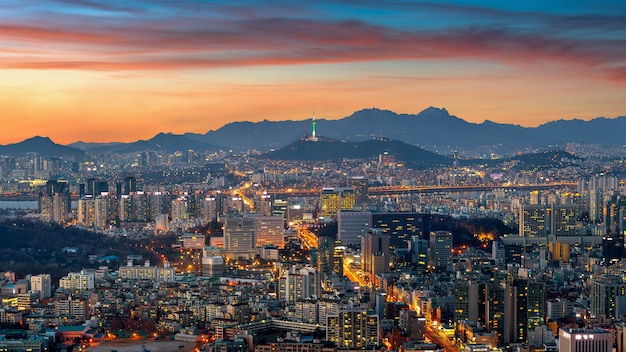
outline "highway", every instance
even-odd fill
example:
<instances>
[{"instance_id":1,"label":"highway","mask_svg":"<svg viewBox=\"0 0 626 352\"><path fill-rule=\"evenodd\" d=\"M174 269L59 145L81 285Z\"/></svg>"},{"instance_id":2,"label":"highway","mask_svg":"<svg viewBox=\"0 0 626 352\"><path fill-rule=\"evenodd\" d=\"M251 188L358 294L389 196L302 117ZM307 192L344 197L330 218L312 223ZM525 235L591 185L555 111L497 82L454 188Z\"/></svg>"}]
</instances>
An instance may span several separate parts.
<instances>
[{"instance_id":1,"label":"highway","mask_svg":"<svg viewBox=\"0 0 626 352\"><path fill-rule=\"evenodd\" d=\"M437 344L443 347L446 352L459 352L460 348L455 345L447 338L442 336L435 330L433 330L430 326L426 328L426 335L432 342Z\"/></svg>"},{"instance_id":2,"label":"highway","mask_svg":"<svg viewBox=\"0 0 626 352\"><path fill-rule=\"evenodd\" d=\"M344 274L349 280L355 283L359 284L360 287L364 287L368 285L367 284L363 278L355 271L351 264L344 260L343 266Z\"/></svg>"},{"instance_id":3,"label":"highway","mask_svg":"<svg viewBox=\"0 0 626 352\"><path fill-rule=\"evenodd\" d=\"M305 228L301 228L297 230L298 234L299 237L303 245L307 248L318 248L318 238L316 234Z\"/></svg>"}]
</instances>

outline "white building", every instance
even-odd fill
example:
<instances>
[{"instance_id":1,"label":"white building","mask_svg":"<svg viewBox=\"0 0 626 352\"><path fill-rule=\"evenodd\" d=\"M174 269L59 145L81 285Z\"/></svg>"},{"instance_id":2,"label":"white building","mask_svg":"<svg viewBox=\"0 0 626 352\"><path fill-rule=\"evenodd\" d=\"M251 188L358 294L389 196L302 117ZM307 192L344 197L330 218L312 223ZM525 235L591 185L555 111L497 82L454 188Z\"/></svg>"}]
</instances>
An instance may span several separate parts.
<instances>
[{"instance_id":1,"label":"white building","mask_svg":"<svg viewBox=\"0 0 626 352\"><path fill-rule=\"evenodd\" d=\"M30 280L31 288L32 292L38 292L40 301L42 299L51 298L51 276L48 274L39 274L41 275L31 276Z\"/></svg>"},{"instance_id":2,"label":"white building","mask_svg":"<svg viewBox=\"0 0 626 352\"><path fill-rule=\"evenodd\" d=\"M559 331L559 352L611 352L613 347L613 336L611 332L603 329L579 329L561 328Z\"/></svg>"}]
</instances>

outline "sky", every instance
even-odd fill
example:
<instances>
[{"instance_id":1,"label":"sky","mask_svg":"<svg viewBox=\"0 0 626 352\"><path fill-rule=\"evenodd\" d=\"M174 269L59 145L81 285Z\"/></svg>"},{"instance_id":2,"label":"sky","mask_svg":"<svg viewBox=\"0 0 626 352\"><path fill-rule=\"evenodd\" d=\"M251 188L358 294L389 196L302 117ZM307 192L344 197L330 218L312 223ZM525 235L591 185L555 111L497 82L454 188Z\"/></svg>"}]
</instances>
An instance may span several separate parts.
<instances>
[{"instance_id":1,"label":"sky","mask_svg":"<svg viewBox=\"0 0 626 352\"><path fill-rule=\"evenodd\" d=\"M309 1L57 0L2 0L0 10L0 144L15 143L36 135L49 137L56 143L130 141L150 138L159 133L206 133L233 121L304 120L315 114L317 118L340 119L358 110L375 107L401 113L417 113L431 106L443 108L466 121L480 123L486 120L530 127L558 119L626 116L626 2L622 0L480 1L383 1L377 0Z\"/></svg>"}]
</instances>

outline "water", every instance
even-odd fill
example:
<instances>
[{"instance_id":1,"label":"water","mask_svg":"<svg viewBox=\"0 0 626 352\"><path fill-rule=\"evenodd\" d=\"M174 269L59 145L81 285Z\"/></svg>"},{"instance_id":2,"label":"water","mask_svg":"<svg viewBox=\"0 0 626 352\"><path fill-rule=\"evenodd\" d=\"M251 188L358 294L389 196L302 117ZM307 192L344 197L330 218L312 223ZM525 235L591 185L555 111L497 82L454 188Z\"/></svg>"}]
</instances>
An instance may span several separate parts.
<instances>
[{"instance_id":1,"label":"water","mask_svg":"<svg viewBox=\"0 0 626 352\"><path fill-rule=\"evenodd\" d=\"M34 200L0 200L0 209L10 209L33 210L37 210L38 208L38 201Z\"/></svg>"}]
</instances>

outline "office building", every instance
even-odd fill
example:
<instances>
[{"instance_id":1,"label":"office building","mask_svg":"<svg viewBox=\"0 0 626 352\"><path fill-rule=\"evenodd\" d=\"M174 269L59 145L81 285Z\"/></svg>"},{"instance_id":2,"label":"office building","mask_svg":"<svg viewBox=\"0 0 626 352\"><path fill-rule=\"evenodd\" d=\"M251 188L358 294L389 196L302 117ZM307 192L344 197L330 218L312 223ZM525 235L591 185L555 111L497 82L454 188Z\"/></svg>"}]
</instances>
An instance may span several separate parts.
<instances>
[{"instance_id":1,"label":"office building","mask_svg":"<svg viewBox=\"0 0 626 352\"><path fill-rule=\"evenodd\" d=\"M331 237L327 236L318 236L317 261L317 270L319 273L324 287L330 286L330 280L332 275L334 271L334 251L335 239Z\"/></svg>"},{"instance_id":2,"label":"office building","mask_svg":"<svg viewBox=\"0 0 626 352\"><path fill-rule=\"evenodd\" d=\"M248 250L254 249L256 243L254 218L234 217L226 217L224 225L224 248L231 251Z\"/></svg>"},{"instance_id":3,"label":"office building","mask_svg":"<svg viewBox=\"0 0 626 352\"><path fill-rule=\"evenodd\" d=\"M590 310L591 317L604 317L611 320L615 320L619 318L616 313L616 304L618 296L626 296L626 283L620 276L604 275L592 281L591 287L590 298L591 299Z\"/></svg>"},{"instance_id":4,"label":"office building","mask_svg":"<svg viewBox=\"0 0 626 352\"><path fill-rule=\"evenodd\" d=\"M453 236L451 232L445 231L438 231L430 233L430 268L435 271L445 271L448 265L451 261L452 256Z\"/></svg>"},{"instance_id":5,"label":"office building","mask_svg":"<svg viewBox=\"0 0 626 352\"><path fill-rule=\"evenodd\" d=\"M485 321L485 306L486 288L485 283L474 280L461 280L455 282L454 291L454 295L455 299L454 304L454 322L467 321L483 325Z\"/></svg>"},{"instance_id":6,"label":"office building","mask_svg":"<svg viewBox=\"0 0 626 352\"><path fill-rule=\"evenodd\" d=\"M368 179L363 176L349 176L347 182L349 187L353 188L355 191L355 200L357 205L362 205L368 203Z\"/></svg>"},{"instance_id":7,"label":"office building","mask_svg":"<svg viewBox=\"0 0 626 352\"><path fill-rule=\"evenodd\" d=\"M372 227L381 229L383 233L389 235L391 247L399 248L405 248L408 246L408 242L415 236L422 237L423 233L423 226L422 215L414 212L386 212L382 213L372 213Z\"/></svg>"},{"instance_id":8,"label":"office building","mask_svg":"<svg viewBox=\"0 0 626 352\"><path fill-rule=\"evenodd\" d=\"M320 216L324 217L337 218L339 211L352 210L356 204L356 196L354 188L341 188L338 187L334 188L326 188L322 189L320 198L321 208Z\"/></svg>"},{"instance_id":9,"label":"office building","mask_svg":"<svg viewBox=\"0 0 626 352\"><path fill-rule=\"evenodd\" d=\"M581 329L561 328L559 331L559 352L611 352L613 349L613 336L611 332L603 329Z\"/></svg>"},{"instance_id":10,"label":"office building","mask_svg":"<svg viewBox=\"0 0 626 352\"><path fill-rule=\"evenodd\" d=\"M372 212L341 211L338 217L338 238L343 246L360 246L361 240L372 227Z\"/></svg>"},{"instance_id":11,"label":"office building","mask_svg":"<svg viewBox=\"0 0 626 352\"><path fill-rule=\"evenodd\" d=\"M284 226L284 218L280 216L260 216L258 217L254 217L254 222L256 242L256 247L264 247L269 245L273 245L279 248L284 248L284 242L285 233Z\"/></svg>"},{"instance_id":12,"label":"office building","mask_svg":"<svg viewBox=\"0 0 626 352\"><path fill-rule=\"evenodd\" d=\"M373 229L368 232L362 240L361 248L362 250L362 256L361 261L363 270L370 275L372 283L376 274L384 273L389 271L390 252L389 235L384 234L380 229Z\"/></svg>"}]
</instances>

